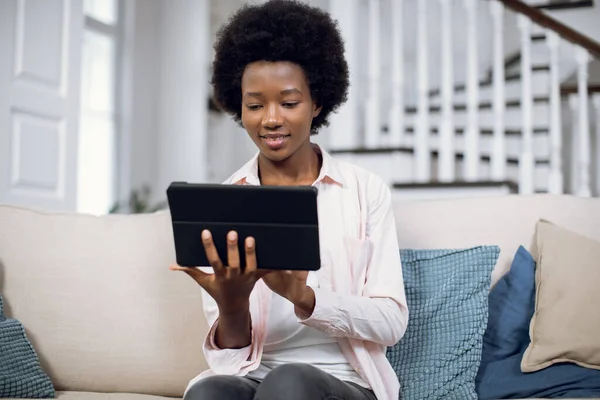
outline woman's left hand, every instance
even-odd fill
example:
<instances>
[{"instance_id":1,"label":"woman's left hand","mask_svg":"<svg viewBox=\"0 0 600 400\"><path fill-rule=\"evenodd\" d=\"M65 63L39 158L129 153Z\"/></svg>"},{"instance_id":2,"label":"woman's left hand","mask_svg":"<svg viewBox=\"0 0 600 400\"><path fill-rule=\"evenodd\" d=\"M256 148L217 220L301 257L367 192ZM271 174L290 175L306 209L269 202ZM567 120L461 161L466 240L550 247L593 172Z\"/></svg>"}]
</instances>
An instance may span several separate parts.
<instances>
[{"instance_id":1,"label":"woman's left hand","mask_svg":"<svg viewBox=\"0 0 600 400\"><path fill-rule=\"evenodd\" d=\"M272 291L287 299L295 305L295 309L296 315L304 319L309 317L313 312L315 304L315 295L313 290L307 284L308 271L284 271L271 271L261 278Z\"/></svg>"}]
</instances>

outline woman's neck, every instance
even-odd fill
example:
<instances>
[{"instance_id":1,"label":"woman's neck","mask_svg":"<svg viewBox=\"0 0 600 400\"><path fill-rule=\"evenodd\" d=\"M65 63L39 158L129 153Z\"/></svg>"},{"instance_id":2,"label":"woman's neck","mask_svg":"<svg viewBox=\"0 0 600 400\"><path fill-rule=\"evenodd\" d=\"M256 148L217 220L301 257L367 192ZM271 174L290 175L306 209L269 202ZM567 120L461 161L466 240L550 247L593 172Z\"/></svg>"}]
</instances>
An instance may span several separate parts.
<instances>
[{"instance_id":1,"label":"woman's neck","mask_svg":"<svg viewBox=\"0 0 600 400\"><path fill-rule=\"evenodd\" d=\"M287 186L295 186L312 185L319 175L321 166L321 158L314 149L312 143L309 141L299 149L292 156L285 160L278 162L270 160L260 154L258 159L259 177L262 185Z\"/></svg>"}]
</instances>

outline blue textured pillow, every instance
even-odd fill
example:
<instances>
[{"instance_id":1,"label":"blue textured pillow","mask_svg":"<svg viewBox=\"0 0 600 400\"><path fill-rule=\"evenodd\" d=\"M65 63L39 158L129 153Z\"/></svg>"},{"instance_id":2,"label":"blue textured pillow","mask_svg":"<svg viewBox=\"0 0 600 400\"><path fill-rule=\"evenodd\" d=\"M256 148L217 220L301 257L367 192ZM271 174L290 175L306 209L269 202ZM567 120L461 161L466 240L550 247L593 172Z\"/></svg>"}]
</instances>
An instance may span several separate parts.
<instances>
[{"instance_id":1,"label":"blue textured pillow","mask_svg":"<svg viewBox=\"0 0 600 400\"><path fill-rule=\"evenodd\" d=\"M468 249L448 250L401 250L402 265L408 306L410 311L409 323L404 338L388 349L387 355L400 381L400 398L407 400L441 399L448 400L477 400L475 380L481 357L482 339L487 323L489 290L491 282L491 274L499 255L499 248L495 246L481 246Z\"/></svg>"},{"instance_id":2,"label":"blue textured pillow","mask_svg":"<svg viewBox=\"0 0 600 400\"><path fill-rule=\"evenodd\" d=\"M55 390L52 382L42 369L35 351L27 338L22 324L14 319L7 319L3 313L3 300L0 294L0 398L55 398Z\"/></svg>"},{"instance_id":3,"label":"blue textured pillow","mask_svg":"<svg viewBox=\"0 0 600 400\"><path fill-rule=\"evenodd\" d=\"M490 400L516 398L577 398L600 397L600 371L585 368L572 364L557 364L533 373L523 373L519 367L523 354L529 343L529 324L535 309L535 261L529 252L522 246L517 250L509 272L502 277L490 293L488 325L483 338L482 360L476 380L477 392L481 400Z\"/></svg>"}]
</instances>

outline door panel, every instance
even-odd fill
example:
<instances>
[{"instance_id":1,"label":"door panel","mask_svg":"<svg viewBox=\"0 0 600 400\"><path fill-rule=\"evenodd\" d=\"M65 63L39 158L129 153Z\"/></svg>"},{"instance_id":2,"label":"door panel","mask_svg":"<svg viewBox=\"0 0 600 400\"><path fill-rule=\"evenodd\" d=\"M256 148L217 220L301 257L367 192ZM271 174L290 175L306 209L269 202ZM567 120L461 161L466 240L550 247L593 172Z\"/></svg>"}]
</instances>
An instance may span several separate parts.
<instances>
[{"instance_id":1,"label":"door panel","mask_svg":"<svg viewBox=\"0 0 600 400\"><path fill-rule=\"evenodd\" d=\"M80 1L60 0L3 0L0 4L0 203L7 203L58 210L75 210L76 204L77 138L78 132L80 61L82 29L82 10Z\"/></svg>"}]
</instances>

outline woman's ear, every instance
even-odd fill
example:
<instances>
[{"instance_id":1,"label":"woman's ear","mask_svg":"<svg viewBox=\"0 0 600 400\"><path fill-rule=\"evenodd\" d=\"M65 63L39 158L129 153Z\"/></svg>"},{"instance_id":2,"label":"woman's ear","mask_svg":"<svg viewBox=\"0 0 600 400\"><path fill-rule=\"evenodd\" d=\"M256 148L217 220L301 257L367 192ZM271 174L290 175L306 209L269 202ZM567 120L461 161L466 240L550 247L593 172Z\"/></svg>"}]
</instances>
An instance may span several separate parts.
<instances>
[{"instance_id":1,"label":"woman's ear","mask_svg":"<svg viewBox=\"0 0 600 400\"><path fill-rule=\"evenodd\" d=\"M318 106L318 108L316 104L315 103L312 115L312 119L313 118L317 117L320 113L322 109L322 106Z\"/></svg>"}]
</instances>

